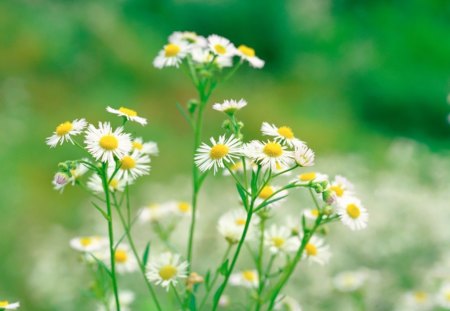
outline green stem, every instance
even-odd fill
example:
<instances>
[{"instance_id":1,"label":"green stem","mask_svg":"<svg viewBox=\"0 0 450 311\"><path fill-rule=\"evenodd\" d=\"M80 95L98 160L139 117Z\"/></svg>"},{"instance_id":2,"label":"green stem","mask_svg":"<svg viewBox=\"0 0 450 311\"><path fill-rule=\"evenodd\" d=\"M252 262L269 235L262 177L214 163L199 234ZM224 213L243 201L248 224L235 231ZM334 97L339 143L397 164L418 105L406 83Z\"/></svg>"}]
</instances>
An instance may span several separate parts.
<instances>
[{"instance_id":1,"label":"green stem","mask_svg":"<svg viewBox=\"0 0 450 311\"><path fill-rule=\"evenodd\" d=\"M257 264L257 268L259 280L258 293L258 297L256 309L259 310L261 305L261 301L260 297L264 287L264 283L263 285L264 279L262 269L263 263L264 241L264 236L265 224L266 218L262 218L260 224L260 236L259 247Z\"/></svg>"}]
</instances>

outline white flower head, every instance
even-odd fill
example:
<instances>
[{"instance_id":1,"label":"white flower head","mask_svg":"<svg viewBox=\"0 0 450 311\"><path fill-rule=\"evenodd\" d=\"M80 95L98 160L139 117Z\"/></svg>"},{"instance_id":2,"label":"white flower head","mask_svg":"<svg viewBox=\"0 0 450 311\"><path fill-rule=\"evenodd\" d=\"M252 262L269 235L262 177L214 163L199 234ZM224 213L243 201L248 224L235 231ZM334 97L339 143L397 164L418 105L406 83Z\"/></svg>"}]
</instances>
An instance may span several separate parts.
<instances>
[{"instance_id":1,"label":"white flower head","mask_svg":"<svg viewBox=\"0 0 450 311\"><path fill-rule=\"evenodd\" d=\"M198 64L208 64L212 62L213 62L213 64L219 68L231 67L233 64L232 59L231 57L221 56L216 56L209 51L211 50L198 47L194 47L190 52L193 61Z\"/></svg>"},{"instance_id":2,"label":"white flower head","mask_svg":"<svg viewBox=\"0 0 450 311\"><path fill-rule=\"evenodd\" d=\"M161 286L169 290L170 286L175 286L179 279L187 278L187 271L188 263L181 260L180 255L168 252L160 254L157 258L150 260L147 266L147 271L146 276L149 281Z\"/></svg>"},{"instance_id":3,"label":"white flower head","mask_svg":"<svg viewBox=\"0 0 450 311\"><path fill-rule=\"evenodd\" d=\"M178 41L174 41L167 44L162 49L152 63L155 67L160 69L166 67L178 67L179 65L189 52L190 47L188 43L182 40Z\"/></svg>"},{"instance_id":4,"label":"white flower head","mask_svg":"<svg viewBox=\"0 0 450 311\"><path fill-rule=\"evenodd\" d=\"M290 127L284 126L278 127L272 124L266 123L268 122L263 122L261 127L261 131L263 135L269 136L273 137L275 141L285 143L289 146L292 147L304 145L304 142L295 137L294 133Z\"/></svg>"},{"instance_id":5,"label":"white flower head","mask_svg":"<svg viewBox=\"0 0 450 311\"><path fill-rule=\"evenodd\" d=\"M144 175L148 175L150 171L150 159L148 155L141 153L135 150L132 154L126 155L120 159L120 167L117 173L117 178L120 180L124 180L130 183L139 177Z\"/></svg>"},{"instance_id":6,"label":"white flower head","mask_svg":"<svg viewBox=\"0 0 450 311\"><path fill-rule=\"evenodd\" d=\"M118 292L119 296L119 303L121 311L131 311L130 305L134 302L135 298L135 294L131 291L127 290L122 290ZM104 305L99 305L97 311L104 311L111 310L115 309L116 305L115 298L113 295L109 300L109 309L106 309Z\"/></svg>"},{"instance_id":7,"label":"white flower head","mask_svg":"<svg viewBox=\"0 0 450 311\"><path fill-rule=\"evenodd\" d=\"M427 293L419 290L420 291L413 291L405 293L402 300L404 309L406 310L415 311L423 311L432 310L434 304L433 297Z\"/></svg>"},{"instance_id":8,"label":"white flower head","mask_svg":"<svg viewBox=\"0 0 450 311\"><path fill-rule=\"evenodd\" d=\"M214 35L210 35L207 39L208 41L208 45L212 53L213 53L218 56L227 57L232 57L237 54L237 50L235 46L227 39L223 37L213 34Z\"/></svg>"},{"instance_id":9,"label":"white flower head","mask_svg":"<svg viewBox=\"0 0 450 311\"><path fill-rule=\"evenodd\" d=\"M346 179L346 178L339 175L336 175L330 186L330 190L332 190L335 194L338 200L340 200L348 197L352 197L354 194L354 188L353 184Z\"/></svg>"},{"instance_id":10,"label":"white flower head","mask_svg":"<svg viewBox=\"0 0 450 311\"><path fill-rule=\"evenodd\" d=\"M277 301L275 305L275 310L279 310L298 311L302 311L302 309L299 303L293 298L289 296L285 296L281 297L277 297Z\"/></svg>"},{"instance_id":11,"label":"white flower head","mask_svg":"<svg viewBox=\"0 0 450 311\"><path fill-rule=\"evenodd\" d=\"M258 287L259 283L259 278L258 274L256 270L243 270L245 271L238 272L231 274L229 281L231 286L240 286L250 288L254 288Z\"/></svg>"},{"instance_id":12,"label":"white flower head","mask_svg":"<svg viewBox=\"0 0 450 311\"><path fill-rule=\"evenodd\" d=\"M109 181L109 191L112 192L122 192L124 191L127 184L129 185L133 182L132 181L119 178L116 173L116 175ZM89 179L87 183L88 188L92 191L96 193L104 193L104 189L102 180L99 175L95 174L93 174ZM112 175L114 171L114 167L109 167L108 172L108 181Z\"/></svg>"},{"instance_id":13,"label":"white flower head","mask_svg":"<svg viewBox=\"0 0 450 311\"><path fill-rule=\"evenodd\" d=\"M98 236L84 236L82 237L77 237L70 240L70 246L74 249L81 252L95 252L103 250L107 247L108 243L108 241L106 238Z\"/></svg>"},{"instance_id":14,"label":"white flower head","mask_svg":"<svg viewBox=\"0 0 450 311\"><path fill-rule=\"evenodd\" d=\"M241 154L241 142L232 135L228 138L224 138L226 137L221 135L217 141L213 138L210 139L212 145L210 146L204 143L198 148L195 157L195 163L203 173L204 172L212 168L213 168L215 174L219 168L224 168L226 163L234 163L234 159L239 157Z\"/></svg>"},{"instance_id":15,"label":"white flower head","mask_svg":"<svg viewBox=\"0 0 450 311\"><path fill-rule=\"evenodd\" d=\"M444 308L449 309L450 307L450 283L444 283L441 287L436 296L436 303L440 306Z\"/></svg>"},{"instance_id":16,"label":"white flower head","mask_svg":"<svg viewBox=\"0 0 450 311\"><path fill-rule=\"evenodd\" d=\"M217 103L212 106L213 109L217 111L223 112L230 115L234 114L237 111L241 109L247 105L247 103L243 98L238 101L232 99L230 100L226 100L221 104L222 103Z\"/></svg>"},{"instance_id":17,"label":"white flower head","mask_svg":"<svg viewBox=\"0 0 450 311\"><path fill-rule=\"evenodd\" d=\"M316 208L312 209L306 209L303 211L303 215L308 219L312 220L316 220L319 215L319 210Z\"/></svg>"},{"instance_id":18,"label":"white flower head","mask_svg":"<svg viewBox=\"0 0 450 311\"><path fill-rule=\"evenodd\" d=\"M294 158L297 164L303 167L307 167L312 166L314 165L315 155L313 151L308 147L304 144L299 145L295 146L294 153Z\"/></svg>"},{"instance_id":19,"label":"white flower head","mask_svg":"<svg viewBox=\"0 0 450 311\"><path fill-rule=\"evenodd\" d=\"M52 183L54 187L55 190L62 192L64 189L66 185L70 183L70 176L67 174L63 172L57 172L54 176Z\"/></svg>"},{"instance_id":20,"label":"white flower head","mask_svg":"<svg viewBox=\"0 0 450 311\"><path fill-rule=\"evenodd\" d=\"M163 204L149 204L149 205L142 207L138 212L138 218L140 223L155 222L159 221L170 215L172 211L167 205Z\"/></svg>"},{"instance_id":21,"label":"white flower head","mask_svg":"<svg viewBox=\"0 0 450 311\"><path fill-rule=\"evenodd\" d=\"M338 274L334 277L333 282L334 287L339 291L344 292L352 292L357 290L361 288L365 283L369 275L363 270L357 270L355 271L345 271Z\"/></svg>"},{"instance_id":22,"label":"white flower head","mask_svg":"<svg viewBox=\"0 0 450 311\"><path fill-rule=\"evenodd\" d=\"M243 59L249 62L250 65L255 68L261 68L264 66L265 62L261 59L257 57L254 49L245 45L240 45L237 49L237 54Z\"/></svg>"},{"instance_id":23,"label":"white flower head","mask_svg":"<svg viewBox=\"0 0 450 311\"><path fill-rule=\"evenodd\" d=\"M362 205L360 201L357 198L351 197L344 200L338 202L339 205L337 209L338 214L342 223L347 226L352 230L359 230L363 229L367 226L369 215L366 209Z\"/></svg>"},{"instance_id":24,"label":"white flower head","mask_svg":"<svg viewBox=\"0 0 450 311\"><path fill-rule=\"evenodd\" d=\"M146 125L148 121L144 118L137 115L139 114L134 110L124 107L120 107L119 109L115 109L108 106L106 110L111 113L126 118L126 120L133 121L138 123L142 125Z\"/></svg>"},{"instance_id":25,"label":"white flower head","mask_svg":"<svg viewBox=\"0 0 450 311\"><path fill-rule=\"evenodd\" d=\"M171 43L177 43L183 41L192 46L199 47L207 47L207 41L205 37L199 35L194 32L184 31L185 32L176 31L169 36L168 41Z\"/></svg>"},{"instance_id":26,"label":"white flower head","mask_svg":"<svg viewBox=\"0 0 450 311\"><path fill-rule=\"evenodd\" d=\"M143 142L143 138L135 138L132 142L132 151L136 151L145 154L152 156L157 156L159 153L159 151L157 143L152 141L147 142Z\"/></svg>"},{"instance_id":27,"label":"white flower head","mask_svg":"<svg viewBox=\"0 0 450 311\"><path fill-rule=\"evenodd\" d=\"M61 145L66 141L74 144L74 143L71 137L80 134L83 130L86 127L87 123L85 119L76 119L71 122L67 121L58 125L55 130L52 136L48 137L46 141L47 145L48 145L52 148L57 147L58 143Z\"/></svg>"},{"instance_id":28,"label":"white flower head","mask_svg":"<svg viewBox=\"0 0 450 311\"><path fill-rule=\"evenodd\" d=\"M292 151L287 151L285 147L276 141L272 141L262 142L255 140L245 145L244 150L245 155L253 160L257 163L261 165L264 170L269 169L275 171L281 167L285 168L290 167L293 161L292 158Z\"/></svg>"},{"instance_id":29,"label":"white flower head","mask_svg":"<svg viewBox=\"0 0 450 311\"><path fill-rule=\"evenodd\" d=\"M218 230L221 235L231 244L238 243L243 233L247 220L247 216L246 212L242 209L229 211L221 216L218 222ZM258 222L258 218L254 216L251 221L247 234L246 239L251 239L253 232L253 226Z\"/></svg>"},{"instance_id":30,"label":"white flower head","mask_svg":"<svg viewBox=\"0 0 450 311\"><path fill-rule=\"evenodd\" d=\"M289 228L282 226L279 227L273 224L269 229L264 232L264 243L269 249L272 254L285 253L290 253L294 252L299 248L300 244L298 237L291 235L292 231Z\"/></svg>"},{"instance_id":31,"label":"white flower head","mask_svg":"<svg viewBox=\"0 0 450 311\"><path fill-rule=\"evenodd\" d=\"M312 183L310 182L317 183L328 182L329 179L327 175L312 171L308 172L306 172L299 175L297 180L294 181L303 184L307 184Z\"/></svg>"},{"instance_id":32,"label":"white flower head","mask_svg":"<svg viewBox=\"0 0 450 311\"><path fill-rule=\"evenodd\" d=\"M19 308L20 307L20 303L18 302L12 303L6 300L0 300L0 310L15 310Z\"/></svg>"},{"instance_id":33,"label":"white flower head","mask_svg":"<svg viewBox=\"0 0 450 311\"><path fill-rule=\"evenodd\" d=\"M255 206L258 206L262 204L262 203L267 204L265 207L272 208L280 206L285 200L285 198L288 194L288 190L281 190L280 192L280 187L276 186L269 185L265 185L261 190L258 195L258 196L255 201ZM270 202L269 204L266 203Z\"/></svg>"},{"instance_id":34,"label":"white flower head","mask_svg":"<svg viewBox=\"0 0 450 311\"><path fill-rule=\"evenodd\" d=\"M96 160L104 162L114 163L114 157L121 158L128 154L132 147L131 142L130 135L126 133L123 133L123 127L118 127L114 132L112 129L110 123L107 122L103 123L99 122L99 127L97 128L93 125L89 125L86 134L85 140L86 148Z\"/></svg>"},{"instance_id":35,"label":"white flower head","mask_svg":"<svg viewBox=\"0 0 450 311\"><path fill-rule=\"evenodd\" d=\"M121 274L129 273L137 271L139 267L138 263L136 259L130 250L129 246L125 244L120 244L115 250L114 255L115 267L117 272ZM106 261L109 265L110 261L109 250L107 250L104 256Z\"/></svg>"},{"instance_id":36,"label":"white flower head","mask_svg":"<svg viewBox=\"0 0 450 311\"><path fill-rule=\"evenodd\" d=\"M316 236L312 236L309 241L306 245L304 250L303 257L313 262L315 262L321 265L322 265L326 264L329 260L331 256L331 254L329 250L329 246L325 244L324 240Z\"/></svg>"},{"instance_id":37,"label":"white flower head","mask_svg":"<svg viewBox=\"0 0 450 311\"><path fill-rule=\"evenodd\" d=\"M187 217L191 215L192 213L192 209L191 204L185 201L172 201L167 203L167 207L166 207L170 212L171 213L177 216L183 217Z\"/></svg>"}]
</instances>

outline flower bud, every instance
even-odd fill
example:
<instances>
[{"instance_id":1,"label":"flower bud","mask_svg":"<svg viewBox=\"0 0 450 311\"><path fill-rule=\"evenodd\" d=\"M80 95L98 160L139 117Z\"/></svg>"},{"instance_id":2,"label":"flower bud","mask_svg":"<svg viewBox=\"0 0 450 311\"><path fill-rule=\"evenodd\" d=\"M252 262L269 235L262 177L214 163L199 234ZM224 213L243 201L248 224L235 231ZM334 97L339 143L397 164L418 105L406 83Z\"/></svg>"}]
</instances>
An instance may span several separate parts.
<instances>
[{"instance_id":1,"label":"flower bud","mask_svg":"<svg viewBox=\"0 0 450 311\"><path fill-rule=\"evenodd\" d=\"M62 191L67 184L69 183L69 178L71 177L65 173L61 172L57 172L54 177L52 183L54 185L54 189Z\"/></svg>"},{"instance_id":2,"label":"flower bud","mask_svg":"<svg viewBox=\"0 0 450 311\"><path fill-rule=\"evenodd\" d=\"M324 202L330 205L334 203L336 200L336 196L334 192L330 190L324 190L326 191L322 192L322 198Z\"/></svg>"}]
</instances>

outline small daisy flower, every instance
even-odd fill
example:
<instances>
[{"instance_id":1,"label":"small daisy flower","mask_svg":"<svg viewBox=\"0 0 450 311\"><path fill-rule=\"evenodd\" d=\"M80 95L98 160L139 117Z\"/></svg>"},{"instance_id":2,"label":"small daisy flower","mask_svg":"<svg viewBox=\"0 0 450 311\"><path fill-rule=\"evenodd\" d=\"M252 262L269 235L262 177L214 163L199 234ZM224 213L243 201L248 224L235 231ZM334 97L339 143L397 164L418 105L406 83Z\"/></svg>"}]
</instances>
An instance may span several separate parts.
<instances>
[{"instance_id":1,"label":"small daisy flower","mask_svg":"<svg viewBox=\"0 0 450 311\"><path fill-rule=\"evenodd\" d=\"M275 305L275 310L279 310L298 311L302 311L302 309L298 302L293 298L289 296L283 296L279 300L277 296L277 301Z\"/></svg>"},{"instance_id":2,"label":"small daisy flower","mask_svg":"<svg viewBox=\"0 0 450 311\"><path fill-rule=\"evenodd\" d=\"M347 226L352 230L359 230L364 229L367 225L369 215L366 209L364 208L359 200L355 198L349 198L338 202L339 206L337 209L337 212L340 218L342 223Z\"/></svg>"},{"instance_id":3,"label":"small daisy flower","mask_svg":"<svg viewBox=\"0 0 450 311\"><path fill-rule=\"evenodd\" d=\"M288 167L292 164L291 155L292 157L292 152L286 150L279 142L273 141L262 142L258 141L253 141L245 145L244 150L245 154L261 165L263 169L272 169L274 172L279 166L284 167Z\"/></svg>"},{"instance_id":4,"label":"small daisy flower","mask_svg":"<svg viewBox=\"0 0 450 311\"><path fill-rule=\"evenodd\" d=\"M134 151L138 152L152 156L157 156L159 153L159 151L157 143L152 141L146 142L144 143L142 138L135 138L132 142L132 149L133 153Z\"/></svg>"},{"instance_id":5,"label":"small daisy flower","mask_svg":"<svg viewBox=\"0 0 450 311\"><path fill-rule=\"evenodd\" d=\"M294 156L295 161L299 166L304 167L314 166L315 155L313 151L310 148L303 144L304 145L296 146L295 145Z\"/></svg>"},{"instance_id":6,"label":"small daisy flower","mask_svg":"<svg viewBox=\"0 0 450 311\"><path fill-rule=\"evenodd\" d=\"M354 187L352 183L351 183L344 177L337 175L332 183L331 182L330 188L335 194L338 199L340 199L354 195Z\"/></svg>"},{"instance_id":7,"label":"small daisy flower","mask_svg":"<svg viewBox=\"0 0 450 311\"><path fill-rule=\"evenodd\" d=\"M173 211L165 205L157 204L150 204L138 210L138 218L140 223L155 222L159 221L168 216Z\"/></svg>"},{"instance_id":8,"label":"small daisy flower","mask_svg":"<svg viewBox=\"0 0 450 311\"><path fill-rule=\"evenodd\" d=\"M9 301L5 300L0 300L0 310L15 310L19 308L20 307L20 303L19 302L11 303Z\"/></svg>"},{"instance_id":9,"label":"small daisy flower","mask_svg":"<svg viewBox=\"0 0 450 311\"><path fill-rule=\"evenodd\" d=\"M127 120L136 122L142 125L146 125L147 124L147 120L145 118L138 116L137 112L134 110L124 107L120 107L119 109L115 109L108 106L106 110L111 113L126 118Z\"/></svg>"},{"instance_id":10,"label":"small daisy flower","mask_svg":"<svg viewBox=\"0 0 450 311\"><path fill-rule=\"evenodd\" d=\"M261 68L264 66L265 62L261 59L256 56L255 51L254 49L249 47L245 45L240 45L237 49L237 54L243 59L249 62L250 65L255 68Z\"/></svg>"},{"instance_id":11,"label":"small daisy flower","mask_svg":"<svg viewBox=\"0 0 450 311\"><path fill-rule=\"evenodd\" d=\"M266 207L271 208L279 206L284 200L287 195L288 195L288 191L287 190L283 190L277 193L276 193L280 188L280 187L269 185L267 185L263 187L255 201L255 206L258 206L264 202L272 201L273 200L278 200L267 205L266 206Z\"/></svg>"},{"instance_id":12,"label":"small daisy flower","mask_svg":"<svg viewBox=\"0 0 450 311\"><path fill-rule=\"evenodd\" d=\"M134 302L135 298L135 294L131 291L127 290L122 290L118 293L119 295L119 303L121 311L131 311L130 305ZM104 305L99 305L97 311L101 311L114 310L116 306L115 298L113 295L109 300L109 309L106 309Z\"/></svg>"},{"instance_id":13,"label":"small daisy flower","mask_svg":"<svg viewBox=\"0 0 450 311\"><path fill-rule=\"evenodd\" d=\"M329 246L325 244L324 240L316 236L312 236L309 241L306 245L304 250L303 257L304 258L322 265L326 264L329 260L331 254L329 250Z\"/></svg>"},{"instance_id":14,"label":"small daisy flower","mask_svg":"<svg viewBox=\"0 0 450 311\"><path fill-rule=\"evenodd\" d=\"M319 215L319 211L316 207L315 209L305 209L303 213L304 216L308 219L312 220L316 220Z\"/></svg>"},{"instance_id":15,"label":"small daisy flower","mask_svg":"<svg viewBox=\"0 0 450 311\"><path fill-rule=\"evenodd\" d=\"M109 183L109 191L112 192L122 192L124 191L127 184L130 186L131 182L124 179L122 179L118 178L117 173ZM96 193L103 193L104 191L102 179L96 174L93 174L89 179L87 183L88 188L92 191ZM109 168L108 172L108 176L111 176L114 170Z\"/></svg>"},{"instance_id":16,"label":"small daisy flower","mask_svg":"<svg viewBox=\"0 0 450 311\"><path fill-rule=\"evenodd\" d=\"M128 182L132 182L139 177L144 175L148 175L150 171L150 160L149 156L136 151L129 155L126 155L120 159L120 167L116 175L118 179L122 180L122 179Z\"/></svg>"},{"instance_id":17,"label":"small daisy flower","mask_svg":"<svg viewBox=\"0 0 450 311\"><path fill-rule=\"evenodd\" d=\"M295 137L293 132L291 128L286 126L278 127L272 124L266 123L268 122L263 122L261 129L261 131L264 135L274 137L275 141L285 143L289 146L292 147L304 145L304 142L301 141Z\"/></svg>"},{"instance_id":18,"label":"small daisy flower","mask_svg":"<svg viewBox=\"0 0 450 311\"><path fill-rule=\"evenodd\" d=\"M175 44L181 41L183 41L191 45L191 46L202 47L207 47L208 44L206 38L202 36L198 35L194 32L190 32L188 31L180 32L178 31L173 33L169 36L168 41L171 43L175 43Z\"/></svg>"},{"instance_id":19,"label":"small daisy flower","mask_svg":"<svg viewBox=\"0 0 450 311\"><path fill-rule=\"evenodd\" d=\"M411 291L413 292L408 292L404 295L403 300L404 305L405 309L412 311L419 311L431 310L433 307L434 302L433 301L432 297L427 293L423 291Z\"/></svg>"},{"instance_id":20,"label":"small daisy flower","mask_svg":"<svg viewBox=\"0 0 450 311\"><path fill-rule=\"evenodd\" d=\"M241 109L247 105L247 103L244 99L240 99L239 101L234 100L230 99L232 100L225 100L222 104L218 103L214 104L212 108L217 111L223 112L229 115L232 115L237 111Z\"/></svg>"},{"instance_id":21,"label":"small daisy flower","mask_svg":"<svg viewBox=\"0 0 450 311\"><path fill-rule=\"evenodd\" d=\"M209 49L197 48L193 48L190 52L192 58L195 63L200 64L208 64L212 62L213 60L213 64L217 66L218 68L222 68L231 67L233 64L232 59L231 57L219 56L215 56L211 53Z\"/></svg>"},{"instance_id":22,"label":"small daisy flower","mask_svg":"<svg viewBox=\"0 0 450 311\"><path fill-rule=\"evenodd\" d=\"M227 140L224 135L219 137L218 142L213 138L210 139L212 146L208 146L208 145L204 143L197 149L197 153L195 156L195 163L203 173L204 172L212 168L213 168L215 174L219 168L224 168L226 163L234 163L234 158L238 158L241 154L241 142L232 135Z\"/></svg>"},{"instance_id":23,"label":"small daisy flower","mask_svg":"<svg viewBox=\"0 0 450 311\"><path fill-rule=\"evenodd\" d=\"M178 216L185 217L187 217L191 215L192 213L192 208L190 203L183 201L177 201L175 202L170 202L168 207L171 211L174 214Z\"/></svg>"},{"instance_id":24,"label":"small daisy flower","mask_svg":"<svg viewBox=\"0 0 450 311\"><path fill-rule=\"evenodd\" d=\"M99 127L97 128L93 125L89 125L85 140L86 148L96 160L112 163L114 162L114 157L121 158L128 154L132 147L129 134L123 133L123 127L118 127L114 132L112 129L110 123L107 122L103 123L99 122Z\"/></svg>"},{"instance_id":25,"label":"small daisy flower","mask_svg":"<svg viewBox=\"0 0 450 311\"><path fill-rule=\"evenodd\" d=\"M108 245L108 241L106 238L97 236L83 236L85 237L80 237L74 238L70 240L70 246L74 249L81 252L94 252L102 250Z\"/></svg>"},{"instance_id":26,"label":"small daisy flower","mask_svg":"<svg viewBox=\"0 0 450 311\"><path fill-rule=\"evenodd\" d=\"M176 286L178 279L182 279L187 278L187 271L188 263L181 260L180 255L167 252L162 254L157 258L150 261L147 266L147 271L146 276L149 281L161 286L169 290L170 286Z\"/></svg>"},{"instance_id":27,"label":"small daisy flower","mask_svg":"<svg viewBox=\"0 0 450 311\"><path fill-rule=\"evenodd\" d=\"M243 233L246 223L247 219L247 215L245 211L241 209L237 210L232 210L228 212L221 216L218 222L218 231L230 244L234 244L238 243ZM257 218L253 217L247 234L246 239L250 239L253 233L252 226L258 222Z\"/></svg>"},{"instance_id":28,"label":"small daisy flower","mask_svg":"<svg viewBox=\"0 0 450 311\"><path fill-rule=\"evenodd\" d=\"M448 309L450 308L450 283L444 283L441 287L436 297L436 303L441 307Z\"/></svg>"},{"instance_id":29,"label":"small daisy flower","mask_svg":"<svg viewBox=\"0 0 450 311\"><path fill-rule=\"evenodd\" d=\"M66 185L70 183L70 179L69 175L63 172L57 172L54 176L52 183L54 187L55 190L62 192L64 189Z\"/></svg>"},{"instance_id":30,"label":"small daisy flower","mask_svg":"<svg viewBox=\"0 0 450 311\"><path fill-rule=\"evenodd\" d=\"M114 255L115 267L117 272L121 274L129 273L137 271L139 267L137 262L134 256L131 252L128 245L124 244L120 244L116 249ZM109 254L109 250L107 250L107 254L105 250L105 257L108 264L110 260Z\"/></svg>"},{"instance_id":31,"label":"small daisy flower","mask_svg":"<svg viewBox=\"0 0 450 311\"><path fill-rule=\"evenodd\" d=\"M295 181L298 182L299 182L303 184L308 184L311 182L317 183L324 182L328 181L328 177L327 175L315 172L311 171L313 172L306 172L299 175L297 180Z\"/></svg>"},{"instance_id":32,"label":"small daisy flower","mask_svg":"<svg viewBox=\"0 0 450 311\"><path fill-rule=\"evenodd\" d=\"M75 119L73 122L67 121L58 125L55 130L53 135L47 138L46 144L52 148L56 147L58 143L61 145L66 141L74 144L74 143L71 137L72 136L80 134L83 130L86 127L87 123L85 119Z\"/></svg>"},{"instance_id":33,"label":"small daisy flower","mask_svg":"<svg viewBox=\"0 0 450 311\"><path fill-rule=\"evenodd\" d=\"M259 283L259 279L258 274L256 270L245 270L243 271L231 274L229 281L231 286L240 286L250 288L254 288L258 287Z\"/></svg>"},{"instance_id":34,"label":"small daisy flower","mask_svg":"<svg viewBox=\"0 0 450 311\"><path fill-rule=\"evenodd\" d=\"M217 35L211 35L207 38L208 42L208 45L210 49L215 55L219 56L228 57L232 57L237 54L237 51L234 45L227 39L223 37L221 37Z\"/></svg>"},{"instance_id":35,"label":"small daisy flower","mask_svg":"<svg viewBox=\"0 0 450 311\"><path fill-rule=\"evenodd\" d=\"M366 281L368 276L366 272L361 270L355 271L345 271L338 274L334 277L333 282L334 287L339 291L344 292L353 292L359 289L364 285Z\"/></svg>"},{"instance_id":36,"label":"small daisy flower","mask_svg":"<svg viewBox=\"0 0 450 311\"><path fill-rule=\"evenodd\" d=\"M269 229L264 232L264 243L270 250L271 254L285 253L289 253L294 252L299 248L300 244L298 237L292 236L289 228L281 226L282 227L277 227L276 225L272 225Z\"/></svg>"},{"instance_id":37,"label":"small daisy flower","mask_svg":"<svg viewBox=\"0 0 450 311\"><path fill-rule=\"evenodd\" d=\"M160 69L166 67L174 67L178 68L179 65L189 52L189 44L183 41L176 41L178 42L173 41L165 45L163 49L159 52L158 56L154 59L153 64L156 68Z\"/></svg>"}]
</instances>

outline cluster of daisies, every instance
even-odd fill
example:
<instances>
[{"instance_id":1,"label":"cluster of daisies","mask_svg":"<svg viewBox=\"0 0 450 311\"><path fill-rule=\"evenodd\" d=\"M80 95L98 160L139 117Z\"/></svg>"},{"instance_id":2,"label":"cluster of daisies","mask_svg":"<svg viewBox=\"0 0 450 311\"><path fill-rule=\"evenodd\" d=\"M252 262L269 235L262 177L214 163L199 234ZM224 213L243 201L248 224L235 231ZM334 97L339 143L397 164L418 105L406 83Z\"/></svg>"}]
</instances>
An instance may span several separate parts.
<instances>
[{"instance_id":1,"label":"cluster of daisies","mask_svg":"<svg viewBox=\"0 0 450 311\"><path fill-rule=\"evenodd\" d=\"M6 300L0 300L0 310L15 310L19 308L21 303L17 302L12 303Z\"/></svg>"},{"instance_id":2,"label":"cluster of daisies","mask_svg":"<svg viewBox=\"0 0 450 311\"><path fill-rule=\"evenodd\" d=\"M426 311L434 310L437 307L442 308L440 309L450 310L450 282L447 281L442 284L439 289L435 293L431 293L421 290L415 290L405 293L400 301L400 306L396 309L401 310Z\"/></svg>"},{"instance_id":3,"label":"cluster of daisies","mask_svg":"<svg viewBox=\"0 0 450 311\"><path fill-rule=\"evenodd\" d=\"M158 54L152 63L156 68L171 67L177 67L182 63L184 59L198 66L213 65L217 68L233 67L233 57L239 57L241 62L246 61L254 68L262 68L265 62L257 56L254 49L245 45L236 46L226 38L213 34L206 38L202 36L198 35L194 32L175 32L168 37L168 42Z\"/></svg>"},{"instance_id":4,"label":"cluster of daisies","mask_svg":"<svg viewBox=\"0 0 450 311\"><path fill-rule=\"evenodd\" d=\"M158 148L155 142L144 142L142 138L134 138L128 133L124 132L124 127L120 126L114 129L109 122L99 122L97 126L93 124L88 124L85 119L77 119L59 124L56 128L52 136L48 137L46 143L53 148L66 142L79 146L91 156L94 161L87 158L76 161L68 161L60 164L59 170L55 175L53 181L54 189L62 191L68 184L75 185L88 170L100 163L108 164L109 188L110 192L123 191L127 185L131 184L139 177L150 173L150 156L158 155ZM132 121L143 125L147 124L147 120L139 116L136 111L123 107L116 109L107 106L107 111L123 118L123 122ZM100 193L104 191L102 181L98 174L93 174L86 183L89 190L95 193ZM84 135L84 146L75 138L80 135Z\"/></svg>"}]
</instances>

